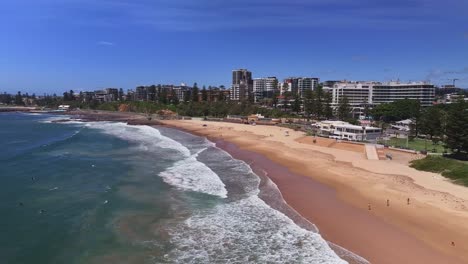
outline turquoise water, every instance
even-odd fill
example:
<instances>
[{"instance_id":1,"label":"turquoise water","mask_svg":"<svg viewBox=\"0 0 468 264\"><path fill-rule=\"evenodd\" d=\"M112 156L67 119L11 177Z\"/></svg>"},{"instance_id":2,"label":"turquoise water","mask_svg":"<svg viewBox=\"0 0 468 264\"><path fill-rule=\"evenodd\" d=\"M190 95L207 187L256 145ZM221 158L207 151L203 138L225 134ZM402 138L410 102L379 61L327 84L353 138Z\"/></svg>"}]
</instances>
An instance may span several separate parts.
<instances>
[{"instance_id":1,"label":"turquoise water","mask_svg":"<svg viewBox=\"0 0 468 264\"><path fill-rule=\"evenodd\" d=\"M257 197L259 179L244 162L236 160L207 140L176 130L107 122L93 123L72 122L66 123L53 123L55 116L16 114L0 114L0 204L0 263L255 263L342 263L319 235L296 226L289 218L271 208Z\"/></svg>"}]
</instances>

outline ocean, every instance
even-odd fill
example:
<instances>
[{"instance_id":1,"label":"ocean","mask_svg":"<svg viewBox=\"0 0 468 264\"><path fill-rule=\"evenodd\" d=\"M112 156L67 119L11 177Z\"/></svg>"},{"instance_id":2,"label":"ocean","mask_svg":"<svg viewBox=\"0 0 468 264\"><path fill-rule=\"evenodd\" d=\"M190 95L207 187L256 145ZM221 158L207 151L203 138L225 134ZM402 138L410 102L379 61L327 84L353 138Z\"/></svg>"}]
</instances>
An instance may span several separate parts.
<instances>
[{"instance_id":1,"label":"ocean","mask_svg":"<svg viewBox=\"0 0 468 264\"><path fill-rule=\"evenodd\" d=\"M166 127L132 126L123 123L107 122L75 122L57 123L50 121L64 117L45 115L9 113L0 115L0 212L0 263L192 263L345 263L330 248L324 239L317 233L301 228L285 215L269 206L258 197L260 179L245 162L237 160L205 138Z\"/></svg>"}]
</instances>

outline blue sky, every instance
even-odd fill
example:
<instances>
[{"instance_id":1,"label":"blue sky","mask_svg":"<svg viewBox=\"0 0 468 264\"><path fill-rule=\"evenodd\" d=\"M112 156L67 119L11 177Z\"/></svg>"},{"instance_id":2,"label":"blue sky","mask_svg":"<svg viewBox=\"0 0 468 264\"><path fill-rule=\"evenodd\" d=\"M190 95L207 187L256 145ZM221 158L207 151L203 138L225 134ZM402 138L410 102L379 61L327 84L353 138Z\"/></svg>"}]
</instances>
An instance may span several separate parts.
<instances>
[{"instance_id":1,"label":"blue sky","mask_svg":"<svg viewBox=\"0 0 468 264\"><path fill-rule=\"evenodd\" d=\"M451 78L461 79L457 83L468 88L468 1L464 0L241 0L234 1L218 0L1 0L0 5L0 91L14 92L59 93L71 89L78 91L112 87L133 88L138 85L165 83L197 83L201 85L229 85L232 68L247 68L253 72L254 77L275 76L282 78L290 76L312 76L327 80L341 79L386 81L391 79L412 80L429 80L436 84L449 84Z\"/></svg>"}]
</instances>

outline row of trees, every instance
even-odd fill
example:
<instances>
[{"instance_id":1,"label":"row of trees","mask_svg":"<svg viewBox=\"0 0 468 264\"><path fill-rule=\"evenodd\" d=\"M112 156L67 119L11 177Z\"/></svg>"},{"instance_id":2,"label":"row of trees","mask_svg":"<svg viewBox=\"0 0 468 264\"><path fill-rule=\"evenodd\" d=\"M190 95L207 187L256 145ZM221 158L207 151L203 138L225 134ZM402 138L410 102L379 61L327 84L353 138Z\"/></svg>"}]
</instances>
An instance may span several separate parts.
<instances>
[{"instance_id":1,"label":"row of trees","mask_svg":"<svg viewBox=\"0 0 468 264\"><path fill-rule=\"evenodd\" d=\"M419 132L424 134L435 143L439 141L443 141L447 147L453 151L457 155L465 158L468 157L468 104L465 100L460 100L456 103L444 106L435 106L424 109L421 113L418 124Z\"/></svg>"},{"instance_id":2,"label":"row of trees","mask_svg":"<svg viewBox=\"0 0 468 264\"><path fill-rule=\"evenodd\" d=\"M28 99L34 100L36 99L36 95L34 94L30 95L27 93L24 94L24 95L20 92L19 92L15 95L7 94L6 92L2 94L0 94L0 103L7 105L12 105L23 106L30 100ZM23 100L23 98L25 99L27 100Z\"/></svg>"},{"instance_id":3,"label":"row of trees","mask_svg":"<svg viewBox=\"0 0 468 264\"><path fill-rule=\"evenodd\" d=\"M303 102L304 110L305 117L309 118L322 119L331 119L336 117L337 119L351 122L352 124L355 120L351 117L351 107L348 99L345 95L338 103L338 106L335 114L332 107L332 96L329 92L324 92L322 87L318 86L314 91L308 90L305 93ZM301 103L298 97L296 97L293 108L298 109Z\"/></svg>"},{"instance_id":4,"label":"row of trees","mask_svg":"<svg viewBox=\"0 0 468 264\"><path fill-rule=\"evenodd\" d=\"M409 119L412 121L410 135L408 135L412 138L422 135L429 139L435 144L443 142L447 148L451 149L453 153L466 157L468 154L468 103L462 99L452 104L447 104L437 105L430 107L422 108L418 100L403 99L392 103L378 105L373 109L370 112L374 119L380 121L381 124L384 124L405 119Z\"/></svg>"}]
</instances>

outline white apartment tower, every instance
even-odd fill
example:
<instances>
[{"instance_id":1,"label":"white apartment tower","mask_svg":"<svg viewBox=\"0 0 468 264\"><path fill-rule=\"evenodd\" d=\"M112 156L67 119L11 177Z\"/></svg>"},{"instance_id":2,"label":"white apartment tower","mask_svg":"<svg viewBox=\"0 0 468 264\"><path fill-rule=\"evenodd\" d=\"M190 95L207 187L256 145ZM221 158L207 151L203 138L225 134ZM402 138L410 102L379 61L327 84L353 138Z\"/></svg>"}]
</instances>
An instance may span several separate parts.
<instances>
[{"instance_id":1,"label":"white apartment tower","mask_svg":"<svg viewBox=\"0 0 468 264\"><path fill-rule=\"evenodd\" d=\"M257 78L253 80L253 88L254 102L259 102L267 98L273 98L274 95L278 88L278 81L276 77L268 77L264 78Z\"/></svg>"},{"instance_id":2,"label":"white apartment tower","mask_svg":"<svg viewBox=\"0 0 468 264\"><path fill-rule=\"evenodd\" d=\"M282 85L287 89L283 89L282 92L287 92L285 91L292 92L293 96L297 95L301 98L303 98L307 90L315 90L319 83L319 78L305 77L291 77L284 80L284 84Z\"/></svg>"},{"instance_id":3,"label":"white apartment tower","mask_svg":"<svg viewBox=\"0 0 468 264\"><path fill-rule=\"evenodd\" d=\"M425 82L415 82L409 83L391 82L384 83L376 82L354 82L345 81L341 82L337 82L331 87L324 87L324 90L330 92L332 95L332 107L336 109L343 97L347 97L354 114L362 115L366 105L371 106L378 105L384 103L390 103L398 100L409 99L418 100L421 104L421 106L430 106L435 98L435 89L433 85Z\"/></svg>"}]
</instances>

